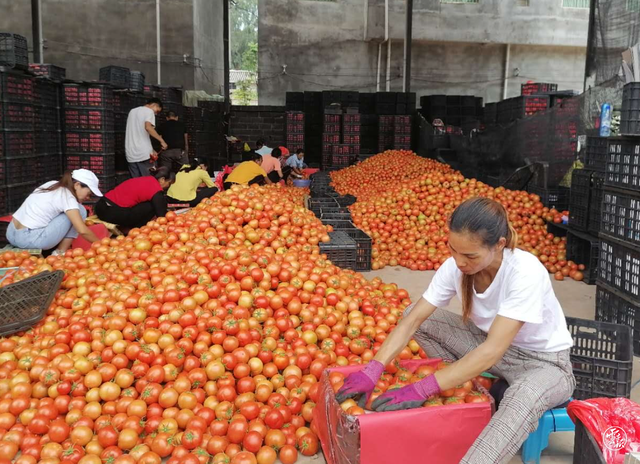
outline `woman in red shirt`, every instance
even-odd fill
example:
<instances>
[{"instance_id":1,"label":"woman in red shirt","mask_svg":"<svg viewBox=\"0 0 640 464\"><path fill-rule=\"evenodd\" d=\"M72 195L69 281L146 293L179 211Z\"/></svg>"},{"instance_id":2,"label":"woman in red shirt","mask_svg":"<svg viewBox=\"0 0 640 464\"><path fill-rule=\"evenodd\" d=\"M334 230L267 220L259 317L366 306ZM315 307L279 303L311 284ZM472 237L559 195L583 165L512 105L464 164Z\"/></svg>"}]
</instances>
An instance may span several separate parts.
<instances>
[{"instance_id":1,"label":"woman in red shirt","mask_svg":"<svg viewBox=\"0 0 640 464\"><path fill-rule=\"evenodd\" d=\"M96 214L100 220L128 228L141 227L155 217L160 217L166 215L167 207L165 192L173 182L170 170L166 167L161 167L151 171L151 175L127 180L105 194L96 205Z\"/></svg>"}]
</instances>

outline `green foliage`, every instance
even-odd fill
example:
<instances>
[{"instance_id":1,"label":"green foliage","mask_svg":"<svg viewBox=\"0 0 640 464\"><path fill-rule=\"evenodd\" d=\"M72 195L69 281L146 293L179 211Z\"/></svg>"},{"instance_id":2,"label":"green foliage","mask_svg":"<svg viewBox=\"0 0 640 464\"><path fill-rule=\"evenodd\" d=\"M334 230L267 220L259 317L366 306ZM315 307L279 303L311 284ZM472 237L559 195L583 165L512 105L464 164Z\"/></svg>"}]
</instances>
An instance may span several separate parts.
<instances>
[{"instance_id":1,"label":"green foliage","mask_svg":"<svg viewBox=\"0 0 640 464\"><path fill-rule=\"evenodd\" d=\"M237 82L235 91L233 93L233 99L235 104L244 105L250 105L253 101L257 100L257 93L255 89L255 78L251 77L238 82Z\"/></svg>"},{"instance_id":2,"label":"green foliage","mask_svg":"<svg viewBox=\"0 0 640 464\"><path fill-rule=\"evenodd\" d=\"M257 72L257 53L258 31L258 0L232 0L230 7L230 30L231 63L233 69L246 70Z\"/></svg>"}]
</instances>

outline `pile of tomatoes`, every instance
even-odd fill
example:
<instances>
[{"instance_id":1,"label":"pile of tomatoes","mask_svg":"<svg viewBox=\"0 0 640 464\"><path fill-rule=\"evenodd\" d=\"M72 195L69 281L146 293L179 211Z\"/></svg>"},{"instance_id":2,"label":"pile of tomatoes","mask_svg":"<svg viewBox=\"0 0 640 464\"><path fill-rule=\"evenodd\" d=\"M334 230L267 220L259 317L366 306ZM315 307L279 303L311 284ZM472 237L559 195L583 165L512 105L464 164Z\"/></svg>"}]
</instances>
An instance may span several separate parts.
<instances>
[{"instance_id":1,"label":"pile of tomatoes","mask_svg":"<svg viewBox=\"0 0 640 464\"><path fill-rule=\"evenodd\" d=\"M354 399L348 399L340 404L343 411L350 415L359 415L364 414L365 410L372 410L371 405L383 393L397 389L421 380L439 370L447 367L448 362L440 362L435 366L428 364L423 364L413 371L401 366L396 362L389 365L378 381L374 390L364 408L360 407ZM490 402L489 394L477 390L476 385L483 387L487 393L492 385L492 380L486 377L479 376L452 389L445 390L434 396L427 399L422 407L434 407L452 404ZM339 372L333 371L329 375L329 382L335 394L344 384L345 375Z\"/></svg>"},{"instance_id":2,"label":"pile of tomatoes","mask_svg":"<svg viewBox=\"0 0 640 464\"><path fill-rule=\"evenodd\" d=\"M401 151L388 151L372 157L359 164L331 174L334 187L341 194L350 194L357 197L357 202L350 207L354 224L372 237L372 270L380 269L388 265L395 266L399 265L414 270L437 270L450 255L447 243L448 232L447 221L453 210L466 199L477 196L495 199L504 205L509 215L509 219L519 235L519 247L536 255L551 273L557 273L556 278L568 276L582 281L584 267L567 260L566 253L566 238L555 237L547 232L546 221L556 222L561 215L558 211L544 207L538 196L521 191L512 191L501 187L495 188L473 179L468 179L446 165L430 159L424 159L411 152Z\"/></svg>"},{"instance_id":3,"label":"pile of tomatoes","mask_svg":"<svg viewBox=\"0 0 640 464\"><path fill-rule=\"evenodd\" d=\"M321 373L329 366L369 362L410 303L406 290L335 267L319 253L318 243L328 240L327 229L300 203L298 193L276 186L235 187L217 194L184 214L170 213L123 237L95 242L89 251L78 249L44 259L10 251L0 256L0 267L21 267L1 284L6 285L45 270L63 269L66 276L44 320L28 332L0 339L0 463L84 464L119 463L159 464L166 457L168 463L272 464L278 457L283 464L294 463L299 454L310 456L318 451L317 429L312 417ZM414 340L401 352L400 359L425 357Z\"/></svg>"}]
</instances>

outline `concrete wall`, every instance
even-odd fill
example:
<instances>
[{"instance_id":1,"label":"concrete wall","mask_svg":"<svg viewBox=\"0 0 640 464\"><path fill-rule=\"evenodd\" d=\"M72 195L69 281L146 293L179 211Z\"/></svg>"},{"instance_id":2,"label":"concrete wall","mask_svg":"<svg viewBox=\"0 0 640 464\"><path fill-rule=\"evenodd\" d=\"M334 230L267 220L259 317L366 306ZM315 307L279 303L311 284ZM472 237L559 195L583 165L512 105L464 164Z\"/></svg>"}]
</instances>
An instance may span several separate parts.
<instances>
[{"instance_id":1,"label":"concrete wall","mask_svg":"<svg viewBox=\"0 0 640 464\"><path fill-rule=\"evenodd\" d=\"M112 64L124 66L143 72L148 83L157 83L155 0L48 0L42 2L43 30L46 48L44 54L45 62L66 67L68 78L82 80L98 80L98 68ZM161 0L161 27L162 85L183 86L187 89L201 89L218 92L223 72L215 73L211 70L219 65L215 63L222 54L222 30L213 23L221 20L221 0ZM32 49L31 18L30 2L26 0L0 0L0 30L15 32L26 36ZM212 69L206 70L210 80L201 81L202 72L194 66L193 56L202 58L202 65ZM219 38L214 37L219 29ZM186 65L184 55L188 57Z\"/></svg>"},{"instance_id":2,"label":"concrete wall","mask_svg":"<svg viewBox=\"0 0 640 464\"><path fill-rule=\"evenodd\" d=\"M508 97L519 94L520 84L529 80L557 82L560 88L582 90L588 23L588 10L561 8L561 0L537 0L529 7L518 7L515 0L480 0L480 4L440 4L439 0L416 0L414 11L412 90L420 95L444 93L482 96L487 101L500 101L504 83L506 42L511 44L507 89ZM362 0L315 1L301 0L264 0L259 3L259 94L260 104L283 104L286 91L343 89L348 90L374 91L379 78L382 92L386 89L387 73L387 45L383 43L378 77L378 44L385 39L384 0L368 0L366 11ZM392 42L389 78L389 90L402 91L403 36L404 32L404 0L389 0L389 36ZM514 76L514 68L519 69L519 76ZM286 65L286 74L282 73L282 65Z\"/></svg>"},{"instance_id":3,"label":"concrete wall","mask_svg":"<svg viewBox=\"0 0 640 464\"><path fill-rule=\"evenodd\" d=\"M224 55L222 42L223 32L223 0L193 0L193 17L194 55L201 59L201 68L195 70L195 88L203 90L213 94L224 95L224 66L223 59Z\"/></svg>"}]
</instances>

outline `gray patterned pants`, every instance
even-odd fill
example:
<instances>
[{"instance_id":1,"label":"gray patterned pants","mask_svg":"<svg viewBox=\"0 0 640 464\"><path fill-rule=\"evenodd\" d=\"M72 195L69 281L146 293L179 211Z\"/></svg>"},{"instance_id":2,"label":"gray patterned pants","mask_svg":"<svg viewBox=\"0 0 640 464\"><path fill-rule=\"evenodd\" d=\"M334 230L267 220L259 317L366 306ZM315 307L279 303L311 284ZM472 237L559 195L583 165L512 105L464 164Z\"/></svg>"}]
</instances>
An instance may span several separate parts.
<instances>
[{"instance_id":1,"label":"gray patterned pants","mask_svg":"<svg viewBox=\"0 0 640 464\"><path fill-rule=\"evenodd\" d=\"M497 464L508 463L517 452L530 433L537 428L540 417L548 410L568 400L575 390L575 382L570 361L569 350L553 353L537 352L511 346L500 361L489 370L490 373L506 380L509 385L497 411L459 464ZM413 337L429 357L438 357L450 360L458 360L474 349L486 340L486 334L470 322L465 324L460 316L439 308L419 327ZM412 309L411 305L405 312L405 316Z\"/></svg>"}]
</instances>

